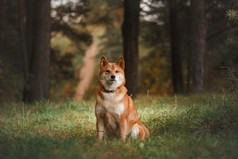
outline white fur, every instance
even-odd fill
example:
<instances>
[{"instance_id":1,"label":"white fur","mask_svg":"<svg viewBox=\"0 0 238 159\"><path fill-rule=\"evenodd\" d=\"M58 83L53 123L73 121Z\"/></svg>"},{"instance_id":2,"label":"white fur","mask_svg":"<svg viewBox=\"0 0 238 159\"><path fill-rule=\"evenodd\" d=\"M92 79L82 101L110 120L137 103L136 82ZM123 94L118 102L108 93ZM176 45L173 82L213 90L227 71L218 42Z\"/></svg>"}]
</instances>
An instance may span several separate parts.
<instances>
[{"instance_id":1,"label":"white fur","mask_svg":"<svg viewBox=\"0 0 238 159\"><path fill-rule=\"evenodd\" d=\"M110 112L115 114L120 115L123 113L125 108L124 109L124 104L118 104L114 106L109 106L108 109Z\"/></svg>"},{"instance_id":2,"label":"white fur","mask_svg":"<svg viewBox=\"0 0 238 159\"><path fill-rule=\"evenodd\" d=\"M131 136L134 140L135 139L137 138L139 133L139 129L138 124L134 124L131 130Z\"/></svg>"},{"instance_id":3,"label":"white fur","mask_svg":"<svg viewBox=\"0 0 238 159\"><path fill-rule=\"evenodd\" d=\"M103 104L107 111L108 111L114 114L121 115L124 111L125 107L124 109L124 104L113 104L110 102L104 102L104 104Z\"/></svg>"},{"instance_id":4,"label":"white fur","mask_svg":"<svg viewBox=\"0 0 238 159\"><path fill-rule=\"evenodd\" d=\"M110 75L107 75L104 71L100 77L102 83L106 90L115 90L120 86L121 86L125 79L124 75L121 73L116 74L115 81L111 82L110 81L110 77L111 79Z\"/></svg>"},{"instance_id":5,"label":"white fur","mask_svg":"<svg viewBox=\"0 0 238 159\"><path fill-rule=\"evenodd\" d=\"M103 95L105 99L104 100L112 102L117 103L123 98L125 94L123 93L122 93L118 96L114 94L116 93L104 93L103 91Z\"/></svg>"},{"instance_id":6,"label":"white fur","mask_svg":"<svg viewBox=\"0 0 238 159\"><path fill-rule=\"evenodd\" d=\"M97 100L99 104L103 106L97 106L96 109L96 113L103 113L105 111L104 108L108 111L114 114L121 115L124 111L125 107L124 104L118 102L124 97L124 94L120 94L119 96L116 96L115 93L103 93L105 99L103 101L100 96L97 96Z\"/></svg>"}]
</instances>

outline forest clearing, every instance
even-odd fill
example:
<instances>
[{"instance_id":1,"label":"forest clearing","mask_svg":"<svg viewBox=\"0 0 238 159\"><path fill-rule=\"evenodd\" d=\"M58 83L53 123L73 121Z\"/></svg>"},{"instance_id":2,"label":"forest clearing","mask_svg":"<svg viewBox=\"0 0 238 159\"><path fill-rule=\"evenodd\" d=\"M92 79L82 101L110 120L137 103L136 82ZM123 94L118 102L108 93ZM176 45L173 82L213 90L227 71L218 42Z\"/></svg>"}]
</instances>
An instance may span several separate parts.
<instances>
[{"instance_id":1,"label":"forest clearing","mask_svg":"<svg viewBox=\"0 0 238 159\"><path fill-rule=\"evenodd\" d=\"M0 159L68 159L77 158L90 159L120 158L154 159L233 159L238 157L238 38L238 0L103 0L0 0ZM129 132L133 133L142 138L149 135L147 127L151 135L145 141L124 136ZM103 139L104 129L106 133L113 132L121 137ZM132 97L138 112L139 120L135 108L131 98ZM97 101L98 110L95 115L95 105Z\"/></svg>"},{"instance_id":2,"label":"forest clearing","mask_svg":"<svg viewBox=\"0 0 238 159\"><path fill-rule=\"evenodd\" d=\"M70 100L66 101L50 102L38 102L32 105L16 104L6 104L1 106L0 111L0 155L2 159L9 158L25 159L30 158L40 159L49 158L109 158L179 158L183 159L202 158L211 158L215 159L222 158L235 158L238 154L237 148L238 146L238 117L237 96L233 95L217 95L205 94L205 95L162 97L147 97L142 96L134 101L137 107L140 120L151 131L151 137L143 142L140 140L127 139L125 143L119 138L111 139L107 139L101 142L96 141L96 118L94 112L94 100L85 101L78 104Z\"/></svg>"}]
</instances>

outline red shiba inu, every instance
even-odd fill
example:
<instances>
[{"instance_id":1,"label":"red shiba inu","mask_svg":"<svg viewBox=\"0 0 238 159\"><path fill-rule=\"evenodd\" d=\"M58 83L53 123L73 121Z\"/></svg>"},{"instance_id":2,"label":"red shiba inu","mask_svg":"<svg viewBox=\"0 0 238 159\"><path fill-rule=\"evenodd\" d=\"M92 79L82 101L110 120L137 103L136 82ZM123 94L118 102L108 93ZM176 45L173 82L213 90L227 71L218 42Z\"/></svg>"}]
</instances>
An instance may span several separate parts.
<instances>
[{"instance_id":1,"label":"red shiba inu","mask_svg":"<svg viewBox=\"0 0 238 159\"><path fill-rule=\"evenodd\" d=\"M129 134L133 139L138 137L142 139L149 136L149 132L147 128L141 123L138 117L137 110L132 98L127 95L127 90L125 86L125 79L124 70L125 64L123 56L115 63L109 63L104 55L100 62L99 83L99 87L96 92L96 101L95 112L97 120L96 126L97 130L97 136L98 140L102 140L104 135L109 136L120 136L123 142Z\"/></svg>"}]
</instances>

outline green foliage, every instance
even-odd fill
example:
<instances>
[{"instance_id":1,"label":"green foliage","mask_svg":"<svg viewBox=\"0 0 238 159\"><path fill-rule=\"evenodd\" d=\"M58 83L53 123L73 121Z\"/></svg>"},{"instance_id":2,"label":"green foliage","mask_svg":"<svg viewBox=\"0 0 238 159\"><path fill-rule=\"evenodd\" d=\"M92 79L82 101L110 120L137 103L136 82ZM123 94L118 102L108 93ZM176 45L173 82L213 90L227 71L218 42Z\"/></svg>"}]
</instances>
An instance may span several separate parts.
<instances>
[{"instance_id":1,"label":"green foliage","mask_svg":"<svg viewBox=\"0 0 238 159\"><path fill-rule=\"evenodd\" d=\"M51 49L51 54L50 58L51 62L50 71L50 76L51 96L55 97L53 98L66 97L72 97L74 92L74 89L72 88L74 83L76 82L74 74L75 70L73 65L73 61L74 55L72 52L68 52L64 54L60 55L58 51L57 53L58 50L55 50ZM72 85L67 85L67 83L71 84ZM71 88L68 87L70 86Z\"/></svg>"},{"instance_id":2,"label":"green foliage","mask_svg":"<svg viewBox=\"0 0 238 159\"><path fill-rule=\"evenodd\" d=\"M104 55L108 58L113 61L117 60L123 53L123 49L122 38L121 27L123 19L123 2L118 0L114 1L107 0L103 1L97 0L91 0L90 3L92 7L92 9L90 13L87 18L87 22L91 24L104 25L102 26L106 29L105 30L104 34L99 37L101 49L98 56L99 60L103 54ZM95 18L95 15L97 15L97 18Z\"/></svg>"},{"instance_id":3,"label":"green foliage","mask_svg":"<svg viewBox=\"0 0 238 159\"><path fill-rule=\"evenodd\" d=\"M232 9L231 9L226 12L228 13L226 13L229 19L230 20L234 20L234 21L238 20L238 10Z\"/></svg>"},{"instance_id":4,"label":"green foliage","mask_svg":"<svg viewBox=\"0 0 238 159\"><path fill-rule=\"evenodd\" d=\"M107 32L101 37L101 41L102 41L100 44L102 48L99 55L101 57L103 55L112 60L112 61L116 61L117 59L123 55L122 38L121 29L117 27L113 26L108 26L105 32Z\"/></svg>"},{"instance_id":5,"label":"green foliage","mask_svg":"<svg viewBox=\"0 0 238 159\"><path fill-rule=\"evenodd\" d=\"M216 95L206 94L187 97L181 96L159 98L154 96L150 96L146 99L143 95L135 101L141 121L147 126L151 133L151 137L145 141L128 139L124 144L120 139L108 139L100 143L96 139L94 105L95 101L82 102L78 104L69 100L68 101L48 102L38 102L32 105L17 104L11 103L2 104L0 108L1 115L0 118L0 156L5 159L10 158L113 158L190 158L236 158L237 154L238 139L237 135L238 131L238 118L237 95Z\"/></svg>"},{"instance_id":6,"label":"green foliage","mask_svg":"<svg viewBox=\"0 0 238 159\"><path fill-rule=\"evenodd\" d=\"M80 51L84 52L87 48L82 46L86 44L82 42L78 43L79 47L80 45L80 50L78 47L75 41L73 41L65 36L59 33L55 33L52 37L51 41L51 45L50 66L50 81L51 91L50 89L51 97L53 98L68 97L72 97L74 94L74 88L77 81L77 76L76 78L75 73L79 66L83 65L82 64L83 53L80 52Z\"/></svg>"},{"instance_id":7,"label":"green foliage","mask_svg":"<svg viewBox=\"0 0 238 159\"><path fill-rule=\"evenodd\" d=\"M117 22L122 20L123 8L122 10L123 5L122 1L118 0L113 1L109 0L89 0L88 3L88 7L90 11L87 13L86 18L86 23L91 24L105 24L103 25L113 24L116 20Z\"/></svg>"},{"instance_id":8,"label":"green foliage","mask_svg":"<svg viewBox=\"0 0 238 159\"><path fill-rule=\"evenodd\" d=\"M141 79L140 85L141 90L140 91L142 92L146 92L148 89L151 94L155 94L166 95L171 94L171 84L170 69L169 65L168 60L166 57L162 56L160 52L158 51L156 52L151 52L151 54L142 60L141 65L142 63L141 71L141 75L140 73Z\"/></svg>"},{"instance_id":9,"label":"green foliage","mask_svg":"<svg viewBox=\"0 0 238 159\"><path fill-rule=\"evenodd\" d=\"M120 26L119 26L122 21L123 12L122 7L123 2L119 1L111 1L103 0L105 1L93 0L88 1L80 0L76 3L71 3L70 1L64 5L61 5L57 7L52 9L52 18L53 22L52 26L53 30L52 43L51 43L53 54L51 64L52 62L51 77L51 92L52 96L56 97L72 97L76 83L77 77L71 75L75 73L78 77L78 72L83 63L82 61L85 51L94 38L94 40L99 38L101 42L100 44L101 50L100 55L106 55L114 60L118 58L122 53L122 42ZM92 84L86 94L86 98L91 97L94 91L98 81L93 80ZM70 74L70 78L65 78L65 74ZM70 57L66 65L66 56ZM103 33L100 31L103 30Z\"/></svg>"},{"instance_id":10,"label":"green foliage","mask_svg":"<svg viewBox=\"0 0 238 159\"><path fill-rule=\"evenodd\" d=\"M237 6L238 8L238 3L235 3L232 8L232 9L227 10L226 15L230 21L232 21L236 23L237 23L238 17L238 11ZM232 36L230 36L226 39L225 43L229 48L233 48L231 47L237 48L238 45L237 38Z\"/></svg>"},{"instance_id":11,"label":"green foliage","mask_svg":"<svg viewBox=\"0 0 238 159\"><path fill-rule=\"evenodd\" d=\"M168 1L160 0L155 1L150 1L144 2L143 6L149 7L149 9L142 10L143 19L142 19L140 27L140 43L142 47L147 49L140 51L140 53L143 58L141 59L140 72L141 76L140 85L140 89L144 94L147 89L153 94L167 95L172 93L173 89L172 84L171 70L170 35L170 29L169 20L169 8ZM179 51L181 58L182 68L182 72L186 72L187 68L187 59L189 43L188 23L189 7L186 1L179 1L177 16L178 16L178 25L179 45L180 46ZM149 72L144 70L150 70ZM183 78L186 79L186 77Z\"/></svg>"},{"instance_id":12,"label":"green foliage","mask_svg":"<svg viewBox=\"0 0 238 159\"><path fill-rule=\"evenodd\" d=\"M52 97L72 97L77 78L75 75L82 64L82 58L87 48L95 37L89 27L101 26L107 29L100 38L102 49L97 59L98 61L101 55L106 55L111 61L115 61L118 57L122 56L122 45L121 26L123 19L123 1L119 0L71 0L67 1L60 1L64 4L52 8L51 16L52 20L52 36L51 47L52 51L51 58L51 84L51 93ZM139 42L140 52L139 71L140 75L139 82L140 84L139 89L143 94L149 89L150 93L163 95L170 94L171 90L170 51L170 46L169 31L170 33L169 23L168 0L149 0L145 1L141 1L141 17ZM232 68L234 72L238 72L237 40L237 1L213 0L211 1L206 1L207 33L206 76L206 82L208 90L220 92L226 82L227 73L218 69L223 66ZM18 101L22 100L23 82L23 49L21 37L21 32L19 28L19 10L18 1L7 1L6 11L7 15L2 17L3 25L1 25L2 32L1 37L7 37L4 39L0 39L1 46L0 65L0 100L10 101L11 100ZM189 12L189 0L178 0L177 17L178 15L180 50L182 60L184 77L186 75L188 54L189 52L189 25L190 21ZM87 96L91 98L97 82L95 77L93 83L88 92Z\"/></svg>"},{"instance_id":13,"label":"green foliage","mask_svg":"<svg viewBox=\"0 0 238 159\"><path fill-rule=\"evenodd\" d=\"M237 60L238 59L237 52L237 23L236 19L237 1L217 0L212 1L206 1L207 33L207 53L205 58L207 62L205 67L206 69L206 86L207 90L220 91L224 85L223 84L226 80L224 77L224 72L218 69L213 69L222 66L231 67L236 73L238 69ZM162 0L156 0L154 1L151 0L147 1L142 1L143 5L141 13L142 13L142 20L140 32L140 43L142 46L151 49L146 52L142 52L143 56L154 57L149 55L151 51L155 52L160 51L162 56L169 56L170 52L169 48L170 46L169 32L170 32L169 24L168 1ZM178 18L179 41L180 51L182 59L182 67L185 80L186 79L188 64L187 65L189 50L190 37L189 28L190 19L189 12L189 1L185 0L178 0L177 14ZM170 61L168 61L168 65L171 65ZM160 81L163 83L168 81ZM175 3L172 0L171 3Z\"/></svg>"},{"instance_id":14,"label":"green foliage","mask_svg":"<svg viewBox=\"0 0 238 159\"><path fill-rule=\"evenodd\" d=\"M51 89L50 93L52 98L71 97L74 95L74 91L78 78L78 73L83 63L83 57L86 50L91 43L93 39L91 33L87 30L86 25L84 18L90 11L90 7L88 7L88 1L81 0L77 3L73 3L69 1L65 4L62 4L52 9L52 15L51 13L52 21L52 28L51 51L51 56L50 79Z\"/></svg>"},{"instance_id":15,"label":"green foliage","mask_svg":"<svg viewBox=\"0 0 238 159\"><path fill-rule=\"evenodd\" d=\"M158 23L154 22L149 22L143 21L141 23L140 42L143 49L147 48L146 51L140 51L141 56L144 57L140 61L139 70L140 76L139 85L139 89L142 94L148 91L152 94L168 95L172 93L172 89L171 78L170 73L171 73L169 49L169 35L167 31L166 24L159 25ZM160 17L162 19L166 17Z\"/></svg>"}]
</instances>

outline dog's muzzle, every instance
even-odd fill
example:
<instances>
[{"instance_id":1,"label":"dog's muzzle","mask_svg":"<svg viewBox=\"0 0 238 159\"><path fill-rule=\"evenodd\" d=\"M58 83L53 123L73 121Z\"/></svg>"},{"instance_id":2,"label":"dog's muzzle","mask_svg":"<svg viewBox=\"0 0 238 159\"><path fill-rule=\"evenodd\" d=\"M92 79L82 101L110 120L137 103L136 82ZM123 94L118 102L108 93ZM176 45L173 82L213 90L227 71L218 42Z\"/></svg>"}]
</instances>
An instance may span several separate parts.
<instances>
[{"instance_id":1,"label":"dog's muzzle","mask_svg":"<svg viewBox=\"0 0 238 159\"><path fill-rule=\"evenodd\" d=\"M117 77L115 75L111 75L110 80L112 82L116 81L115 78Z\"/></svg>"}]
</instances>

